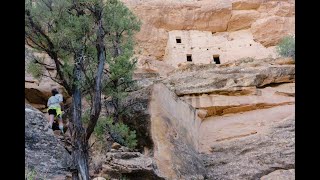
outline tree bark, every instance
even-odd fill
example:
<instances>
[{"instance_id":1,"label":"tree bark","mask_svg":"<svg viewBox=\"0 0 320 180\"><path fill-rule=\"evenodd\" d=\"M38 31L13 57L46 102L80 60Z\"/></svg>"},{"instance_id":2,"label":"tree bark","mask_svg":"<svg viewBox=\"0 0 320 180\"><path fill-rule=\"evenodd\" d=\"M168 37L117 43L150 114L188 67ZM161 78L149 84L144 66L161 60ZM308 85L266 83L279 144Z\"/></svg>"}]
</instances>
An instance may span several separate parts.
<instances>
[{"instance_id":1,"label":"tree bark","mask_svg":"<svg viewBox=\"0 0 320 180\"><path fill-rule=\"evenodd\" d=\"M106 59L106 53L105 49L104 40L105 33L102 26L102 21L101 12L96 14L98 28L97 33L97 38L96 47L98 54L98 67L95 79L94 94L93 98L91 111L90 115L90 119L86 132L86 139L88 140L93 132L100 114L101 108L101 99L102 83L101 83L103 72L104 66Z\"/></svg>"},{"instance_id":2,"label":"tree bark","mask_svg":"<svg viewBox=\"0 0 320 180\"><path fill-rule=\"evenodd\" d=\"M73 173L72 171L72 180L79 180L78 171L74 171Z\"/></svg>"},{"instance_id":3,"label":"tree bark","mask_svg":"<svg viewBox=\"0 0 320 180\"><path fill-rule=\"evenodd\" d=\"M80 67L83 59L82 55L80 55L76 57L75 58L74 76L73 92L72 99L73 99L72 103L72 107L73 115L71 125L72 123L72 147L73 145L72 157L74 164L75 164L80 175L82 180L89 180L88 154L88 143L85 137L85 133L86 134L82 125L81 116L82 112L81 99L81 91L79 86L77 83L81 82L81 67ZM73 176L78 176L78 173L72 173ZM73 179L75 178L77 177L73 177Z\"/></svg>"}]
</instances>

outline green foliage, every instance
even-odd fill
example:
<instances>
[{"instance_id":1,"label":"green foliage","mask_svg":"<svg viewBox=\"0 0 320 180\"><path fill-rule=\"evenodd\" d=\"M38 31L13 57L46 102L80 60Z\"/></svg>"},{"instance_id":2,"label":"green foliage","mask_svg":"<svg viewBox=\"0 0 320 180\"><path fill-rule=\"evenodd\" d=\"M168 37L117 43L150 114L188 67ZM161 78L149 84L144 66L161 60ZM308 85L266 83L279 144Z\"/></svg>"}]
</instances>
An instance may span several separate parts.
<instances>
[{"instance_id":1,"label":"green foliage","mask_svg":"<svg viewBox=\"0 0 320 180\"><path fill-rule=\"evenodd\" d=\"M103 91L107 96L111 97L111 103L114 107L115 111L113 113L114 120L118 121L121 116L127 111L126 107L122 107L121 103L124 98L128 96L128 92L135 84L132 78L133 73L136 67L136 59L132 58L134 53L134 47L135 43L133 37L134 33L140 30L141 22L123 3L118 0L107 0L106 3L106 11L111 13L104 14L110 32L105 41L108 48L107 51L107 62L109 66L108 72L108 77L103 85L104 87Z\"/></svg>"},{"instance_id":2,"label":"green foliage","mask_svg":"<svg viewBox=\"0 0 320 180\"><path fill-rule=\"evenodd\" d=\"M43 72L43 68L40 64L32 62L29 62L27 65L27 72L31 74L34 78L39 79L42 77Z\"/></svg>"},{"instance_id":3,"label":"green foliage","mask_svg":"<svg viewBox=\"0 0 320 180\"><path fill-rule=\"evenodd\" d=\"M134 149L137 145L136 135L136 131L134 130L130 130L130 128L128 126L121 122L117 123L114 123L112 118L108 117L110 118L99 118L99 119L95 128L94 132L96 136L97 136L99 140L103 140L103 136L106 132L108 130L114 140L120 144L121 144L131 149Z\"/></svg>"},{"instance_id":4,"label":"green foliage","mask_svg":"<svg viewBox=\"0 0 320 180\"><path fill-rule=\"evenodd\" d=\"M138 31L140 30L141 22L129 9L129 8L124 5L124 3L118 0L107 0L106 2L105 11L110 13L105 13L104 16L105 21L106 20L107 24L110 29L110 32L119 32L117 33L126 32L130 37L134 31Z\"/></svg>"},{"instance_id":5,"label":"green foliage","mask_svg":"<svg viewBox=\"0 0 320 180\"><path fill-rule=\"evenodd\" d=\"M99 118L95 127L94 132L94 133L98 139L98 140L103 141L104 141L104 136L106 132L106 124L108 123L108 119L106 118Z\"/></svg>"},{"instance_id":6,"label":"green foliage","mask_svg":"<svg viewBox=\"0 0 320 180\"><path fill-rule=\"evenodd\" d=\"M26 175L25 173L26 180L36 180L37 178L37 173L35 169L31 169L33 170L28 171L30 170L27 170Z\"/></svg>"},{"instance_id":7,"label":"green foliage","mask_svg":"<svg viewBox=\"0 0 320 180\"><path fill-rule=\"evenodd\" d=\"M279 44L278 43L277 50L278 54L282 56L283 57L292 57L294 61L295 59L295 40L294 36L286 36L288 37L284 37Z\"/></svg>"},{"instance_id":8,"label":"green foliage","mask_svg":"<svg viewBox=\"0 0 320 180\"><path fill-rule=\"evenodd\" d=\"M87 124L89 123L90 117L90 112L88 108L82 115L82 123Z\"/></svg>"}]
</instances>

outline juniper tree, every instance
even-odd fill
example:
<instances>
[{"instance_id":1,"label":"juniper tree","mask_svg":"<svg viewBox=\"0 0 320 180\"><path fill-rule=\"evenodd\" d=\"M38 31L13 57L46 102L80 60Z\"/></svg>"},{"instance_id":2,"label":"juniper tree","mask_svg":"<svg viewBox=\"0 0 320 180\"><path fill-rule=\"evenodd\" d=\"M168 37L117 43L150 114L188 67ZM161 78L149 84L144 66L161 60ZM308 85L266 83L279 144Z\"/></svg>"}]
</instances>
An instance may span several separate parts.
<instances>
[{"instance_id":1,"label":"juniper tree","mask_svg":"<svg viewBox=\"0 0 320 180\"><path fill-rule=\"evenodd\" d=\"M107 61L109 66L108 73L108 78L105 82L104 87L104 91L110 98L108 102L109 106L107 107L112 107L111 117L113 117L113 121L117 123L122 114L126 112L127 108L122 105L121 101L128 95L128 91L135 85L132 79L133 72L135 68L136 64L136 60L133 56L134 52L134 42L133 37L134 33L140 30L141 23L133 13L121 2L117 0L109 0L107 2L106 11L111 13L106 13L104 19L108 20L109 28L109 33L106 39L106 43L108 47L108 52Z\"/></svg>"}]
</instances>

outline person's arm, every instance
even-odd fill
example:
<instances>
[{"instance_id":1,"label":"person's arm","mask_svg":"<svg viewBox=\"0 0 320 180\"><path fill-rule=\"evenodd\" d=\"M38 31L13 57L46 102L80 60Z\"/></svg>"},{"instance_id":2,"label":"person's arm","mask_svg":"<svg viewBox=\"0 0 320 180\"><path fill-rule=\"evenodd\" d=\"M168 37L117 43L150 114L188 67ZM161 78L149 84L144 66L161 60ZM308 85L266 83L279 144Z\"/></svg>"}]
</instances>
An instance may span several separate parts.
<instances>
[{"instance_id":1,"label":"person's arm","mask_svg":"<svg viewBox=\"0 0 320 180\"><path fill-rule=\"evenodd\" d=\"M63 97L61 93L59 96L59 103L61 107L61 110L64 111L64 108Z\"/></svg>"}]
</instances>

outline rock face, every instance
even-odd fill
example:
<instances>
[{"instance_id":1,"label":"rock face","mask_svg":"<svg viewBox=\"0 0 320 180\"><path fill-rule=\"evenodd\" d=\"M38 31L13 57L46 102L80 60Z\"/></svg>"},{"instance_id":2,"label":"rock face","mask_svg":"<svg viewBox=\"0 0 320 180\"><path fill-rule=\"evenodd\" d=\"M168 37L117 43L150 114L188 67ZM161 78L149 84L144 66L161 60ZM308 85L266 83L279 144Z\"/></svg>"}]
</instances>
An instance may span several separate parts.
<instances>
[{"instance_id":1,"label":"rock face","mask_svg":"<svg viewBox=\"0 0 320 180\"><path fill-rule=\"evenodd\" d=\"M145 128L151 130L146 136L152 138L153 146L148 147L143 153L154 159L159 175L167 179L253 179L258 179L278 169L294 169L294 125L295 67L291 59L268 59L254 60L249 58L220 65L197 65L187 64L174 71L166 78L153 81L153 85L149 86L146 98L144 108L140 109L140 115L146 114L144 121L149 122Z\"/></svg>"},{"instance_id":2,"label":"rock face","mask_svg":"<svg viewBox=\"0 0 320 180\"><path fill-rule=\"evenodd\" d=\"M202 161L197 153L198 147L198 131L200 124L200 120L197 116L196 109L191 106L187 103L181 100L163 84L156 84L153 86L152 97L150 104L149 110L151 117L150 116L151 126L151 133L154 144L153 152L153 156L155 159L160 172L163 176L169 179L204 179L205 169Z\"/></svg>"},{"instance_id":3,"label":"rock face","mask_svg":"<svg viewBox=\"0 0 320 180\"><path fill-rule=\"evenodd\" d=\"M117 178L125 177L133 180L137 179L140 179L161 180L165 178L159 177L159 176L153 159L149 157L145 156L138 152L120 152L112 153L114 152L110 152L106 154L106 160L104 164L102 166L102 174L107 174L112 178Z\"/></svg>"},{"instance_id":4,"label":"rock face","mask_svg":"<svg viewBox=\"0 0 320 180\"><path fill-rule=\"evenodd\" d=\"M44 77L39 80L35 79L29 72L25 71L25 99L34 107L40 110L45 111L47 101L51 95L51 91L53 88L57 88L64 98L64 102L68 102L67 101L70 97L62 86L55 82L51 79L47 77ZM36 58L43 58L43 62L48 65L46 65L43 69L43 73L48 76L50 72L53 76L56 74L53 62L52 61L48 56L42 53L38 53L32 52L30 47L26 46L25 49L25 68L27 71L28 64Z\"/></svg>"},{"instance_id":5,"label":"rock face","mask_svg":"<svg viewBox=\"0 0 320 180\"><path fill-rule=\"evenodd\" d=\"M157 168L156 170L158 175L167 179L177 179L181 178L186 179L203 179L205 170L202 161L197 153L196 144L197 128L194 128L193 119L196 115L196 111L192 106L181 100L172 92L162 84L156 84L161 81L160 79L154 81L155 84L130 94L127 103L136 102L133 107L129 115L131 117L124 121L132 128L137 130L138 148L146 156L154 159L154 163Z\"/></svg>"},{"instance_id":6,"label":"rock face","mask_svg":"<svg viewBox=\"0 0 320 180\"><path fill-rule=\"evenodd\" d=\"M25 162L26 162L25 166L28 171L33 171L37 173L36 178L54 179L59 180L64 179L69 174L68 169L71 164L71 156L55 137L53 133L49 131L46 127L47 121L44 115L38 110L27 104L25 106Z\"/></svg>"},{"instance_id":7,"label":"rock face","mask_svg":"<svg viewBox=\"0 0 320 180\"><path fill-rule=\"evenodd\" d=\"M203 155L207 170L209 179L224 179L228 180L235 179L272 179L272 175L276 179L292 179L292 172L280 176L278 171L263 178L260 178L263 176L278 169L291 169L295 167L295 153L294 149L295 143L295 128L294 124L296 120L292 117L275 124L270 130L264 134L248 136L242 139L231 140L217 144L212 148L213 154Z\"/></svg>"},{"instance_id":8,"label":"rock face","mask_svg":"<svg viewBox=\"0 0 320 180\"><path fill-rule=\"evenodd\" d=\"M259 42L266 47L273 46L277 45L282 39L285 35L294 35L295 29L294 31L295 19L291 17L289 17L270 16L266 18L257 20L257 21L252 24L252 28L251 29L254 39L255 40ZM268 31L265 30L268 29Z\"/></svg>"},{"instance_id":9,"label":"rock face","mask_svg":"<svg viewBox=\"0 0 320 180\"><path fill-rule=\"evenodd\" d=\"M295 76L295 65L280 65L272 64L272 58L269 63L255 64L257 61L250 62L242 66L224 67L226 66L219 67L214 64L210 65L201 65L199 66L191 65L183 67L175 72L171 74L169 78L164 80L163 83L167 85L171 90L175 92L178 96L196 94L225 94L229 91L241 93L245 93L249 87L262 87L271 84L276 84L288 82L294 82Z\"/></svg>"},{"instance_id":10,"label":"rock face","mask_svg":"<svg viewBox=\"0 0 320 180\"><path fill-rule=\"evenodd\" d=\"M261 180L274 180L281 179L290 180L294 180L295 178L295 170L293 169L289 169L291 170L277 170L269 174L262 177L261 176Z\"/></svg>"},{"instance_id":11,"label":"rock face","mask_svg":"<svg viewBox=\"0 0 320 180\"><path fill-rule=\"evenodd\" d=\"M252 23L259 18L259 14L258 11L252 10L241 10L237 11L233 11L232 13L232 16L230 20L229 19L228 27L227 31L234 31L243 29L250 28Z\"/></svg>"},{"instance_id":12,"label":"rock face","mask_svg":"<svg viewBox=\"0 0 320 180\"><path fill-rule=\"evenodd\" d=\"M168 42L170 45L170 33L173 31L184 33L192 30L200 32L194 37L201 36L201 33L210 33L215 37L212 43L215 45L221 41L217 40L226 36L232 36L232 32L246 29L250 32L246 37L241 39L229 37L227 43L214 46L209 46L210 56L209 62L213 55L220 55L223 62L237 60L234 57L240 58L258 56L258 58L274 57L275 52L273 48L267 48L277 45L283 37L294 34L295 14L295 2L291 0L272 0L268 1L258 0L189 0L185 1L175 0L139 0L122 0L142 21L141 31L137 34L136 39L138 43L137 52L139 52L139 56L152 58L163 61L179 61L173 57L165 55L169 53L168 49L174 50L172 46L168 47ZM205 42L199 41L202 45L197 45L191 50L186 47L178 52L185 54L179 58L182 63L186 61L186 54L194 53L207 53L203 51L209 42ZM256 51L246 51L245 48L238 48L244 46L241 40L252 49ZM208 61L201 59L194 59L194 61ZM269 52L261 54L261 50L256 50L258 49ZM237 43L231 43L232 40L240 41ZM192 39L194 43L198 38ZM188 39L188 36L182 38Z\"/></svg>"}]
</instances>

